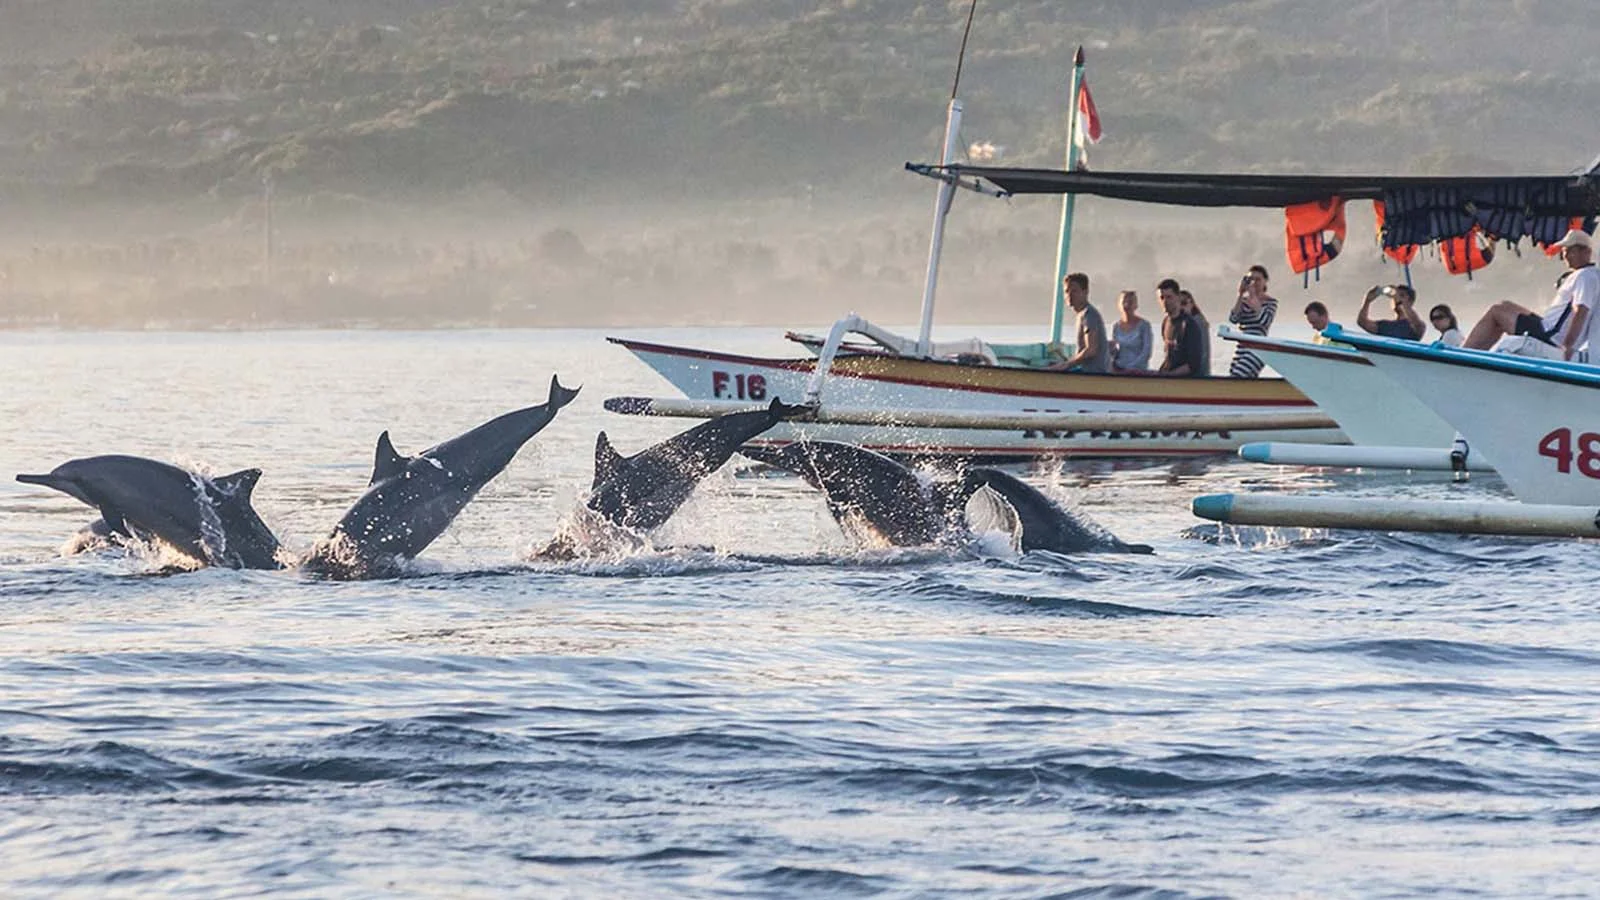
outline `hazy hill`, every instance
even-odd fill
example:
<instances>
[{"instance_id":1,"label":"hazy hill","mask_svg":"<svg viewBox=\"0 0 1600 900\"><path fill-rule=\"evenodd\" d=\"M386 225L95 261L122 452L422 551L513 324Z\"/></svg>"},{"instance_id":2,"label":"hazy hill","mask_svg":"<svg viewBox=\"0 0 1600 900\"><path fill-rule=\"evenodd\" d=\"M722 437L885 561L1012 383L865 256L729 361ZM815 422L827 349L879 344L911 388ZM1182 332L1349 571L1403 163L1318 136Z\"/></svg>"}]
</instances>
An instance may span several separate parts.
<instances>
[{"instance_id":1,"label":"hazy hill","mask_svg":"<svg viewBox=\"0 0 1600 900\"><path fill-rule=\"evenodd\" d=\"M629 243L627 263L653 267L662 253L680 270L684 246L709 259L742 254L714 229L765 215L818 219L812 239L872 232L868 211L925 204L925 190L899 164L935 155L966 4L887 0L497 0L463 3L401 0L13 0L0 4L0 199L18 214L4 243L13 247L127 240L131 220L140 239L225 245L248 274L263 251L262 178L271 176L285 252L318 225L364 241L482 241L487 224L533 220L514 236L527 278L543 278L539 244L560 226L579 240ZM1072 48L1087 45L1092 85L1109 133L1092 158L1098 168L1476 172L1572 170L1600 152L1600 129L1590 112L1600 80L1588 63L1600 38L1588 0L1224 0L1088 2L981 2L963 75L967 139L1001 145L1013 163L1057 164ZM60 288L10 295L12 309L59 310ZM908 246L882 264L909 279L920 239L892 239ZM240 311L260 312L261 297L227 288ZM794 255L797 241L773 235L763 252ZM417 267L392 245L380 252L384 266ZM532 307L518 291L479 310ZM14 276L13 287L40 268L33 249ZM1048 231L1049 214L1028 211L1021 227ZM672 275L690 294L715 287L692 279ZM294 321L300 301L267 304ZM133 264L112 263L98 291ZM655 230L625 233L635 214ZM70 253L51 272L80 265ZM179 302L152 296L153 310ZM405 314L427 317L427 301Z\"/></svg>"}]
</instances>

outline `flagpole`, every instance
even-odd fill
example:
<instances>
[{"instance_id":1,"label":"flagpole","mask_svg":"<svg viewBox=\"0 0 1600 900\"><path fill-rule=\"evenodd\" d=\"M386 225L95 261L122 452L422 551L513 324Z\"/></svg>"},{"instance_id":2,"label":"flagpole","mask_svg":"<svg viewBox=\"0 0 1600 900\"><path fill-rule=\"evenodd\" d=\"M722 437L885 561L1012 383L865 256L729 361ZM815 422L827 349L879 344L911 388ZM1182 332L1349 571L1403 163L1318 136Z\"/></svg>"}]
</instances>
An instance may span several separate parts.
<instances>
[{"instance_id":1,"label":"flagpole","mask_svg":"<svg viewBox=\"0 0 1600 900\"><path fill-rule=\"evenodd\" d=\"M1063 195L1054 287L1054 297L1050 343L1060 344L1063 329L1066 303L1063 283L1068 269L1071 235L1076 195L1071 192ZM1067 132L1066 169L1069 173L1076 169L1078 161L1077 129L1078 125L1080 96L1084 70L1084 54L1081 44L1076 51L1070 89Z\"/></svg>"}]
</instances>

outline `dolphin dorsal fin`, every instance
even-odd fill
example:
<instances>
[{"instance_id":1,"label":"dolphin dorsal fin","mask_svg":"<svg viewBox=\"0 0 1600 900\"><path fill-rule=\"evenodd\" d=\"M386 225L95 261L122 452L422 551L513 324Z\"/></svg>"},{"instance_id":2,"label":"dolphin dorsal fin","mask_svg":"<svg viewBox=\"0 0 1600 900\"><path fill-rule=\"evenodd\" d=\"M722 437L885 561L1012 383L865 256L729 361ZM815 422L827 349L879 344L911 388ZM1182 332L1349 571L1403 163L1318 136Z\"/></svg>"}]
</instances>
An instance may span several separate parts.
<instances>
[{"instance_id":1,"label":"dolphin dorsal fin","mask_svg":"<svg viewBox=\"0 0 1600 900\"><path fill-rule=\"evenodd\" d=\"M379 437L376 445L373 471L370 484L374 484L402 473L405 469L408 460L395 450L388 432L384 431Z\"/></svg>"},{"instance_id":2,"label":"dolphin dorsal fin","mask_svg":"<svg viewBox=\"0 0 1600 900\"><path fill-rule=\"evenodd\" d=\"M594 477L592 487L597 487L614 477L620 469L624 459L611 445L605 432L601 431L598 435L595 450Z\"/></svg>"},{"instance_id":3,"label":"dolphin dorsal fin","mask_svg":"<svg viewBox=\"0 0 1600 900\"><path fill-rule=\"evenodd\" d=\"M215 486L225 494L234 499L248 502L255 487L261 476L262 472L259 468L251 468L218 477L213 479Z\"/></svg>"}]
</instances>

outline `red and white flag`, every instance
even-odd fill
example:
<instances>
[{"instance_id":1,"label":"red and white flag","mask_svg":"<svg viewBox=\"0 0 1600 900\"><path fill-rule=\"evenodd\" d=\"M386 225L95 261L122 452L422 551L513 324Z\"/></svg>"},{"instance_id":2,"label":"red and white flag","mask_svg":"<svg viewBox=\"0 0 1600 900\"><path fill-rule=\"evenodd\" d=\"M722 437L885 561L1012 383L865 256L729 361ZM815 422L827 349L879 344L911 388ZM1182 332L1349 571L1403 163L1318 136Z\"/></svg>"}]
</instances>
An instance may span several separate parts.
<instances>
[{"instance_id":1,"label":"red and white flag","mask_svg":"<svg viewBox=\"0 0 1600 900\"><path fill-rule=\"evenodd\" d=\"M1102 136L1101 120L1091 95L1087 81L1086 79L1081 81L1077 100L1078 110L1076 139L1080 147L1084 147L1088 144L1098 143Z\"/></svg>"}]
</instances>

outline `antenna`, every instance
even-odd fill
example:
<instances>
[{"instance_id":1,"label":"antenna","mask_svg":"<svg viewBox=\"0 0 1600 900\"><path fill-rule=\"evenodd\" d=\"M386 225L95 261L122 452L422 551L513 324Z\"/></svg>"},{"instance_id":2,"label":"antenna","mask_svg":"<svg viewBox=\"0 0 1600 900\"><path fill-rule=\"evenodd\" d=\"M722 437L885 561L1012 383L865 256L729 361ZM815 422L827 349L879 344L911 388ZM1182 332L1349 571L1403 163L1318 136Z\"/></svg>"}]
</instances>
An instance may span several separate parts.
<instances>
[{"instance_id":1,"label":"antenna","mask_svg":"<svg viewBox=\"0 0 1600 900\"><path fill-rule=\"evenodd\" d=\"M972 0L959 51L956 69L952 87L951 100L957 99L959 83L964 56L976 10L977 0Z\"/></svg>"}]
</instances>

